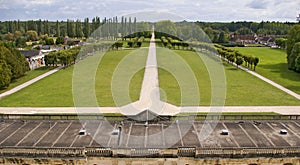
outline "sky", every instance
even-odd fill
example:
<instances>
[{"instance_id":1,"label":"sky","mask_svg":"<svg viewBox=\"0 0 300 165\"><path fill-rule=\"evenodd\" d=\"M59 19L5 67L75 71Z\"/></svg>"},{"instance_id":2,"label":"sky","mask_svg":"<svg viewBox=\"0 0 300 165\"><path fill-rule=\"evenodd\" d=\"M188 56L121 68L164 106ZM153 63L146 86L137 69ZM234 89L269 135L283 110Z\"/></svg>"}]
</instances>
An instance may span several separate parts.
<instances>
[{"instance_id":1,"label":"sky","mask_svg":"<svg viewBox=\"0 0 300 165\"><path fill-rule=\"evenodd\" d=\"M227 22L236 21L256 21L254 22L266 21L295 22L297 17L300 13L300 0L216 0L212 1L206 0L0 0L0 21L13 20L36 20L38 19L54 21L58 20L91 18L98 16L101 18L105 17L122 16L136 16L138 21L151 21L151 22L168 19L176 21L184 20L191 21Z\"/></svg>"}]
</instances>

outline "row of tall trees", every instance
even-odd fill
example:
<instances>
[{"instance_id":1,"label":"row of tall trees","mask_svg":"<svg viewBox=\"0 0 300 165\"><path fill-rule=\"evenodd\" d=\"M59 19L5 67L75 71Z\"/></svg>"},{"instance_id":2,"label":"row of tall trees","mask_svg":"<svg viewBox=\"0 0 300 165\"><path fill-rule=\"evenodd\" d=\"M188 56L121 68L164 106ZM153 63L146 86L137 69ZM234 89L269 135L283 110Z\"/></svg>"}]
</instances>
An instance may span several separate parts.
<instances>
[{"instance_id":1,"label":"row of tall trees","mask_svg":"<svg viewBox=\"0 0 300 165\"><path fill-rule=\"evenodd\" d=\"M0 45L0 88L4 88L8 87L10 83L14 80L19 78L24 75L29 69L30 71L29 65L24 56L19 51L15 49L10 45L6 43L1 42Z\"/></svg>"},{"instance_id":2,"label":"row of tall trees","mask_svg":"<svg viewBox=\"0 0 300 165\"><path fill-rule=\"evenodd\" d=\"M122 37L137 31L137 22L136 18L126 17L121 17L121 20L117 17L109 18L104 17L101 21L100 17L95 17L90 20L89 18L85 18L83 21L78 19L74 20L69 19L66 21L59 21L53 22L46 20L40 20L42 19L37 20L21 21L20 20L0 22L0 32L2 35L10 33L14 33L17 31L24 35L27 31L31 30L32 31L36 31L39 36L47 34L49 36L57 36L55 37L64 36L75 37L80 38L84 37L87 38L97 29L102 25L105 25L103 31L106 36L110 36L119 37L119 32Z\"/></svg>"}]
</instances>

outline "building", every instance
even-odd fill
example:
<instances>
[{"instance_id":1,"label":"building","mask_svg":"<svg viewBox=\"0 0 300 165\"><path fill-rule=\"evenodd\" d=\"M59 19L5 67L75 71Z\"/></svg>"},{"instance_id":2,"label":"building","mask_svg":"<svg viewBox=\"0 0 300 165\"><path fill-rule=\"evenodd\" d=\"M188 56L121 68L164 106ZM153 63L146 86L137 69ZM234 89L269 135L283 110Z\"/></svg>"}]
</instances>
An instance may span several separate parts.
<instances>
[{"instance_id":1,"label":"building","mask_svg":"<svg viewBox=\"0 0 300 165\"><path fill-rule=\"evenodd\" d=\"M29 64L31 70L32 70L45 65L44 59L44 55L41 50L20 50L21 54L23 54L27 60Z\"/></svg>"},{"instance_id":2,"label":"building","mask_svg":"<svg viewBox=\"0 0 300 165\"><path fill-rule=\"evenodd\" d=\"M256 34L250 35L243 35L231 34L230 37L230 42L231 42L239 44L253 44L257 42L257 38Z\"/></svg>"}]
</instances>

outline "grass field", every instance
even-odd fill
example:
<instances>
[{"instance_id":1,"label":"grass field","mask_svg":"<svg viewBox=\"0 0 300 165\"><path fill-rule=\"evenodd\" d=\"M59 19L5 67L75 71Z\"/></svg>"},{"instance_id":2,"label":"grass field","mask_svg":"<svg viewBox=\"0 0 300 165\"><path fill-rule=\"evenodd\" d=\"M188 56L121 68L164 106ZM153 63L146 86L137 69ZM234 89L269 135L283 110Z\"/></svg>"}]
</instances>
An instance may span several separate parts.
<instances>
[{"instance_id":1,"label":"grass field","mask_svg":"<svg viewBox=\"0 0 300 165\"><path fill-rule=\"evenodd\" d=\"M49 71L52 69L54 69L54 67L48 67L44 66L46 67L41 67L31 71L29 71L25 74L26 75L22 77L13 81L9 86L9 87L4 89L0 89L0 93L3 93L11 89L28 81L32 79Z\"/></svg>"},{"instance_id":2,"label":"grass field","mask_svg":"<svg viewBox=\"0 0 300 165\"><path fill-rule=\"evenodd\" d=\"M16 107L63 107L74 106L72 92L72 78L74 66L68 67L70 68L63 69L48 77L47 77L16 93L6 97L0 100L0 106L7 107L5 106ZM114 102L111 95L111 78L114 71L120 60L121 60L129 54L138 54L142 57L138 59L145 61L140 61L140 63L145 63L147 53L148 49L139 49L136 51L131 50L115 51L110 51L106 53L101 61L97 73L96 82L95 90L96 88L96 96L98 100L98 104L101 106L114 106ZM144 71L140 71L134 75L130 85L131 90L130 96L133 101L138 99L140 93L141 83L143 76ZM92 56L87 58L93 58Z\"/></svg>"},{"instance_id":3,"label":"grass field","mask_svg":"<svg viewBox=\"0 0 300 165\"><path fill-rule=\"evenodd\" d=\"M189 51L173 50L162 48L157 48L157 54L159 69L159 81L163 99L168 102L177 105L206 105L210 105L211 101L211 85L208 72L199 56L194 52ZM121 98L127 95L129 99L122 99L117 102L118 106L127 104L138 100L141 88L144 72L144 68L148 51L147 47L139 49L134 49L118 51L109 51L103 57L96 73L95 88L98 105L103 106L116 106L115 101L112 96L112 77L119 78L115 88L118 92L116 96ZM226 76L227 93L226 96L226 105L239 105L248 106L273 105L300 105L300 101L255 77L224 62L224 68ZM72 79L74 66L62 70L18 92L0 100L0 106L35 107L58 107L73 106L72 85ZM182 64L187 64L195 75L197 81L196 86L189 85L190 79L175 80L175 77L188 75L186 71L182 68ZM180 87L184 87L184 97L182 101ZM176 53L181 60L181 63L174 59ZM198 91L197 87L200 94L200 100L196 100ZM92 60L96 56L102 56L99 54L85 60ZM118 70L124 74L115 75ZM127 71L134 74L126 75ZM129 89L128 93L123 89ZM258 68L259 71L264 69Z\"/></svg>"},{"instance_id":4,"label":"grass field","mask_svg":"<svg viewBox=\"0 0 300 165\"><path fill-rule=\"evenodd\" d=\"M148 48L143 48L141 49L137 49L133 51L121 51L109 52L105 55L101 61L100 66L96 75L96 93L99 105L106 106L125 105L138 100L141 89L142 82L144 73L144 68L148 52ZM118 89L116 94L114 95L118 100L113 100L112 91L112 77L116 75L118 79L115 89ZM137 65L144 66L136 72L135 72ZM119 67L119 74L114 73L117 67ZM136 74L129 75L125 72L129 72L131 71ZM129 89L129 93L126 93L125 89ZM128 82L130 86L126 86L126 82ZM124 59L125 56L129 57ZM132 100L127 100L127 98L130 99ZM130 81L131 75L132 77ZM115 101L117 101L116 105Z\"/></svg>"},{"instance_id":5,"label":"grass field","mask_svg":"<svg viewBox=\"0 0 300 165\"><path fill-rule=\"evenodd\" d=\"M259 63L257 67L256 72L264 76L293 91L299 94L300 94L300 74L289 70L288 69L285 50L278 49L264 48L232 48L239 51L243 53L259 57L260 59Z\"/></svg>"},{"instance_id":6,"label":"grass field","mask_svg":"<svg viewBox=\"0 0 300 165\"><path fill-rule=\"evenodd\" d=\"M248 106L259 106L266 105L264 106L287 105L300 105L300 101L287 94L272 86L253 76L226 63L224 63L224 67L226 75L227 82L226 83L227 87L226 102L225 104L235 106L241 105ZM198 81L198 84L200 96L200 105L210 105L211 89L209 76L204 65L200 58L195 52L174 50L173 52L184 58L193 70ZM181 105L181 94L178 83L175 78L172 74L164 70L160 69L159 72L159 76L160 88L166 93L167 97L167 101L172 104ZM167 62L168 61L172 61L167 55L168 50L160 48L161 49L157 49L157 54L159 63ZM187 100L194 100L194 94L186 95L185 96ZM191 93L196 89L191 89ZM182 105L186 105L185 101Z\"/></svg>"}]
</instances>

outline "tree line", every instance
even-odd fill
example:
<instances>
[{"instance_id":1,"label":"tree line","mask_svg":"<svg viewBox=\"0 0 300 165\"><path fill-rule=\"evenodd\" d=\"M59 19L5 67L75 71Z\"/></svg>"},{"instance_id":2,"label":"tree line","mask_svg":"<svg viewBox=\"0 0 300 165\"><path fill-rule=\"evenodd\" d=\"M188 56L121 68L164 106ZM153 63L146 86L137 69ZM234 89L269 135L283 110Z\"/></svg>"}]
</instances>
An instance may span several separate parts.
<instances>
[{"instance_id":1,"label":"tree line","mask_svg":"<svg viewBox=\"0 0 300 165\"><path fill-rule=\"evenodd\" d=\"M101 21L100 17L95 17L90 20L89 18L85 18L83 21L79 19L73 20L68 18L67 21L56 21L56 22L45 20L33 20L23 21L17 20L0 22L0 33L3 35L9 33L14 33L18 31L23 34L30 30L36 31L38 35L43 35L47 34L50 36L63 36L76 37L80 38L84 37L88 38L91 34L94 31L104 24L108 24L106 33L110 33L110 30L114 28L119 29L120 32L122 32L124 36L130 34L136 30L137 21L136 18L126 17L121 17L121 22L118 17L108 18L104 17ZM120 27L117 25L120 24ZM114 34L117 35L119 34Z\"/></svg>"},{"instance_id":2,"label":"tree line","mask_svg":"<svg viewBox=\"0 0 300 165\"><path fill-rule=\"evenodd\" d=\"M263 21L259 23L255 22L235 22L225 23L203 22L189 22L185 21L181 22L172 22L167 20L165 21L160 21L155 24L155 30L161 32L168 34L172 36L176 36L183 40L187 40L194 39L198 41L204 42L208 42L210 41L214 43L228 43L230 38L229 34L242 35L251 35L255 33L259 35L278 35L283 36L287 35L289 30L296 24L292 23L285 22L287 23L275 22L265 22ZM159 36L159 38L163 36Z\"/></svg>"},{"instance_id":3,"label":"tree line","mask_svg":"<svg viewBox=\"0 0 300 165\"><path fill-rule=\"evenodd\" d=\"M95 17L91 20L87 17L83 21L78 19L74 20L69 19L66 21L59 21L53 22L46 20L38 20L20 21L20 20L0 22L0 40L4 40L6 41L13 42L16 47L26 47L25 43L29 41L36 41L41 40L43 44L56 44L53 39L47 37L55 37L59 38L59 43L61 43L61 38L67 36L71 38L89 38L90 36L95 37L102 38L104 37L108 39L116 40L120 37L125 37L135 32L139 29L145 29L145 27L149 29L150 25L147 23L142 22L138 26L136 18L131 18L121 17L121 20L117 17L109 18L104 17L101 21L100 17Z\"/></svg>"},{"instance_id":4,"label":"tree line","mask_svg":"<svg viewBox=\"0 0 300 165\"><path fill-rule=\"evenodd\" d=\"M30 70L29 65L27 61L24 56L20 53L20 51L14 48L10 45L6 43L0 42L0 88L4 88L8 87L11 82L23 76L26 72Z\"/></svg>"},{"instance_id":5,"label":"tree line","mask_svg":"<svg viewBox=\"0 0 300 165\"><path fill-rule=\"evenodd\" d=\"M229 33L233 33L236 35L251 35L254 33L260 35L280 35L284 36L287 35L292 26L296 24L297 23L283 22L277 22L273 21L273 22L268 21L254 22L250 22L245 21L241 22L220 23L216 22L196 22L196 24L200 26L206 33L208 35L212 42L217 43L224 43L228 42L229 37Z\"/></svg>"}]
</instances>

